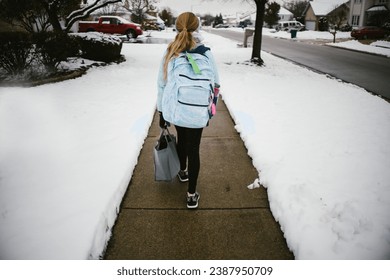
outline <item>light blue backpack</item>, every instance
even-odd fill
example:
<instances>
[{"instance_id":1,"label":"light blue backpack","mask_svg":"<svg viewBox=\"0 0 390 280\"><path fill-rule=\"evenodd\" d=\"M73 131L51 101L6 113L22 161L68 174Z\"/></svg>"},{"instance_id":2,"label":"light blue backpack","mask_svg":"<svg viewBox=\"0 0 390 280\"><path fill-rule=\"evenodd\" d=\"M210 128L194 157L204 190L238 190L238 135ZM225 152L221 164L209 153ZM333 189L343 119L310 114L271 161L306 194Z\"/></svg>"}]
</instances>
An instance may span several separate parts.
<instances>
[{"instance_id":1,"label":"light blue backpack","mask_svg":"<svg viewBox=\"0 0 390 280\"><path fill-rule=\"evenodd\" d=\"M208 58L204 53L208 48L203 46L199 52L199 47L193 51L181 53L178 57L173 59L169 73L168 81L165 87L162 102L163 115L165 120L171 123L182 127L193 128L201 128L207 126L208 122L213 115L214 87L214 75L213 68Z\"/></svg>"}]
</instances>

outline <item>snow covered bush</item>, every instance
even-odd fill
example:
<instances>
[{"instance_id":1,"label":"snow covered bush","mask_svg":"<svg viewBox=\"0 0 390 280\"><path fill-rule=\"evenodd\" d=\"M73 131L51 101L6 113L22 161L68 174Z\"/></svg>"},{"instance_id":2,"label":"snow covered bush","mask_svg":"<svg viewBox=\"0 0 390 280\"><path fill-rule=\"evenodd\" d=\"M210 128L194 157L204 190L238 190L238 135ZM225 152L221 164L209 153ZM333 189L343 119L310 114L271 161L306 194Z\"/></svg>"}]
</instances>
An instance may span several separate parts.
<instances>
[{"instance_id":1,"label":"snow covered bush","mask_svg":"<svg viewBox=\"0 0 390 280\"><path fill-rule=\"evenodd\" d=\"M56 71L58 66L61 62L65 61L70 57L74 57L79 55L79 51L80 47L74 37L62 32L42 32L34 35L34 41L36 45L36 50L38 59L46 68L47 72L51 73Z\"/></svg>"},{"instance_id":2,"label":"snow covered bush","mask_svg":"<svg viewBox=\"0 0 390 280\"><path fill-rule=\"evenodd\" d=\"M65 33L57 32L42 32L34 34L22 32L5 32L0 34L0 80L7 81L30 81L43 78L50 76L59 71L58 67L62 61L66 61L70 57L75 57L79 56L80 50L77 40Z\"/></svg>"},{"instance_id":3,"label":"snow covered bush","mask_svg":"<svg viewBox=\"0 0 390 280\"><path fill-rule=\"evenodd\" d=\"M27 82L60 75L63 71L60 66L62 62L66 62L70 58L80 57L95 61L110 62L119 61L121 57L122 41L117 37L110 35L95 32L83 33L69 34L62 32L42 32L34 34L22 32L4 32L0 34L0 81L13 82Z\"/></svg>"},{"instance_id":4,"label":"snow covered bush","mask_svg":"<svg viewBox=\"0 0 390 280\"><path fill-rule=\"evenodd\" d=\"M111 62L115 61L119 59L121 55L122 45L122 41L117 37L111 35L95 32L89 32L87 33L73 33L72 35L78 38L81 48L82 53L82 57L92 60L102 61L107 62Z\"/></svg>"},{"instance_id":5,"label":"snow covered bush","mask_svg":"<svg viewBox=\"0 0 390 280\"><path fill-rule=\"evenodd\" d=\"M0 68L3 69L6 74L14 76L17 75L21 75L26 72L26 69L29 69L35 59L33 42L32 41L32 37L29 33L21 32L2 32L0 35Z\"/></svg>"}]
</instances>

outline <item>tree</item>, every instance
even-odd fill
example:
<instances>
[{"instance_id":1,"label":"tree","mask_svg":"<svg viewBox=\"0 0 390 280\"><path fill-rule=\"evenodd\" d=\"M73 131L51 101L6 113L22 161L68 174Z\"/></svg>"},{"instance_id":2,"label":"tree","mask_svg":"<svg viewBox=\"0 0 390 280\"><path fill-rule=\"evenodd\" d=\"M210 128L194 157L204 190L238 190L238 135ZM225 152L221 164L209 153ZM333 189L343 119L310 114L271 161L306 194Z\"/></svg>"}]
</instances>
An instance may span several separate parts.
<instances>
[{"instance_id":1,"label":"tree","mask_svg":"<svg viewBox=\"0 0 390 280\"><path fill-rule=\"evenodd\" d=\"M339 30L343 23L347 21L348 11L349 7L345 4L340 5L342 6L335 6L334 10L328 15L327 19L330 24L330 27L328 23L327 29L328 27L329 31L333 36L333 43L337 42L336 41L336 38L337 30Z\"/></svg>"},{"instance_id":2,"label":"tree","mask_svg":"<svg viewBox=\"0 0 390 280\"><path fill-rule=\"evenodd\" d=\"M279 19L279 15L278 14L280 9L280 5L278 3L274 2L270 3L267 3L266 6L264 18L264 20L267 24L270 28L271 27L277 24Z\"/></svg>"},{"instance_id":3,"label":"tree","mask_svg":"<svg viewBox=\"0 0 390 280\"><path fill-rule=\"evenodd\" d=\"M62 31L63 29L61 25L60 20L62 17L66 16L66 14L79 7L80 3L80 1L76 0L72 0L68 1L64 0L38 0L38 1L43 8L54 31Z\"/></svg>"},{"instance_id":4,"label":"tree","mask_svg":"<svg viewBox=\"0 0 390 280\"><path fill-rule=\"evenodd\" d=\"M99 10L98 12L94 13L94 16L103 15L115 15L119 12L123 12L121 10L122 6L123 8L122 3L116 3L112 5L108 5L100 9Z\"/></svg>"},{"instance_id":5,"label":"tree","mask_svg":"<svg viewBox=\"0 0 390 280\"><path fill-rule=\"evenodd\" d=\"M252 53L251 58L251 62L260 66L264 64L264 62L261 57L262 32L265 10L265 6L268 1L269 0L242 0L240 1L245 1L253 3L254 1L256 8L256 19L254 35L253 42ZM224 0L227 1L232 1L230 0ZM211 1L213 0L208 0Z\"/></svg>"},{"instance_id":6,"label":"tree","mask_svg":"<svg viewBox=\"0 0 390 280\"><path fill-rule=\"evenodd\" d=\"M256 19L254 36L253 41L253 45L251 58L251 62L256 64L260 66L264 64L264 62L261 57L262 32L264 18L265 10L265 6L268 1L269 0L251 0L255 2L256 6Z\"/></svg>"},{"instance_id":7,"label":"tree","mask_svg":"<svg viewBox=\"0 0 390 280\"><path fill-rule=\"evenodd\" d=\"M145 18L146 13L150 11L150 10L154 10L156 8L152 5L158 2L155 0L125 0L124 7L127 10L132 13L132 20L137 23L142 24L144 24Z\"/></svg>"},{"instance_id":8,"label":"tree","mask_svg":"<svg viewBox=\"0 0 390 280\"><path fill-rule=\"evenodd\" d=\"M372 12L368 13L367 21L367 25L381 27L386 28L384 29L389 29L390 23L390 11L388 10L384 11L380 11Z\"/></svg>"},{"instance_id":9,"label":"tree","mask_svg":"<svg viewBox=\"0 0 390 280\"><path fill-rule=\"evenodd\" d=\"M336 30L339 30L341 25L345 22L346 22L348 15L348 6L344 4L336 8L335 6L335 8L330 14L328 17L328 20L331 25L335 27Z\"/></svg>"},{"instance_id":10,"label":"tree","mask_svg":"<svg viewBox=\"0 0 390 280\"><path fill-rule=\"evenodd\" d=\"M169 8L164 8L166 9L163 9L159 15L160 17L164 22L166 26L170 26L174 23L173 18L172 12L171 12Z\"/></svg>"},{"instance_id":11,"label":"tree","mask_svg":"<svg viewBox=\"0 0 390 280\"><path fill-rule=\"evenodd\" d=\"M46 31L50 25L48 19L47 14L45 13L40 1L20 0L2 0L0 3L0 17L3 21L15 26L19 27L25 30L30 33L44 31Z\"/></svg>"},{"instance_id":12,"label":"tree","mask_svg":"<svg viewBox=\"0 0 390 280\"><path fill-rule=\"evenodd\" d=\"M211 26L215 20L215 16L212 16L211 14L207 14L205 15L201 18L202 20L202 24L206 26Z\"/></svg>"},{"instance_id":13,"label":"tree","mask_svg":"<svg viewBox=\"0 0 390 280\"><path fill-rule=\"evenodd\" d=\"M302 22L303 24L303 14L307 7L308 3L308 1L306 0L295 0L291 2L287 2L283 1L284 3L284 7L291 12L292 12L295 19Z\"/></svg>"},{"instance_id":14,"label":"tree","mask_svg":"<svg viewBox=\"0 0 390 280\"><path fill-rule=\"evenodd\" d=\"M5 21L22 27L29 32L38 32L47 30L50 25L54 31L64 31L68 32L74 23L79 20L87 17L96 10L111 4L120 2L123 0L94 0L92 4L88 4L84 1L84 5L80 8L81 0L2 0L0 3L0 17ZM65 20L64 27L61 23L61 20Z\"/></svg>"},{"instance_id":15,"label":"tree","mask_svg":"<svg viewBox=\"0 0 390 280\"><path fill-rule=\"evenodd\" d=\"M114 4L120 2L122 2L122 0L94 0L94 2L90 4L87 4L87 1L83 1L84 5L79 9L72 12L65 18L65 31L69 31L73 24L77 21L83 19L87 17L92 13L97 10L107 6L108 5ZM56 1L65 2L69 0L46 0L49 1Z\"/></svg>"},{"instance_id":16,"label":"tree","mask_svg":"<svg viewBox=\"0 0 390 280\"><path fill-rule=\"evenodd\" d=\"M223 19L222 14L218 15L217 15L214 20L213 27L214 27L220 24L223 24Z\"/></svg>"},{"instance_id":17,"label":"tree","mask_svg":"<svg viewBox=\"0 0 390 280\"><path fill-rule=\"evenodd\" d=\"M327 17L321 17L318 21L318 30L321 31L328 31L329 27L329 25Z\"/></svg>"}]
</instances>

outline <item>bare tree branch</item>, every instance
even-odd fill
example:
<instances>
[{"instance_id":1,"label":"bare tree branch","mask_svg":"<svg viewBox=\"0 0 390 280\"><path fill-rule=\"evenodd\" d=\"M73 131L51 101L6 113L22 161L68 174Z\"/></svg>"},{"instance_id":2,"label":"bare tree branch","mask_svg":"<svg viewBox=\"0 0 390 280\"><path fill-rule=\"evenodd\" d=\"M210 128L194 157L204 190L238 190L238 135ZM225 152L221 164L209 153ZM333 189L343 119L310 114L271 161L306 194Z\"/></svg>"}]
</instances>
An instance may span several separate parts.
<instances>
[{"instance_id":1,"label":"bare tree branch","mask_svg":"<svg viewBox=\"0 0 390 280\"><path fill-rule=\"evenodd\" d=\"M122 2L122 0L107 0L102 2L102 0L96 0L95 2L89 5L78 10L74 11L66 17L66 22L65 31L69 31L72 26L75 22L79 20L87 17L92 13L97 10L111 4L116 4L114 3Z\"/></svg>"}]
</instances>

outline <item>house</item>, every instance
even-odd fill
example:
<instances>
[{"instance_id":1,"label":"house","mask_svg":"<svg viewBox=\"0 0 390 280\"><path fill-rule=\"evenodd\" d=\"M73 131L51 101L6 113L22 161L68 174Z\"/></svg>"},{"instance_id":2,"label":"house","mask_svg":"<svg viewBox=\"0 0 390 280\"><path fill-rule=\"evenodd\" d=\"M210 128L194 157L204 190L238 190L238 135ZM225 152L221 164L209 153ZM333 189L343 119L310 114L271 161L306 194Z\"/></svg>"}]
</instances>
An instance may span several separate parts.
<instances>
[{"instance_id":1,"label":"house","mask_svg":"<svg viewBox=\"0 0 390 280\"><path fill-rule=\"evenodd\" d=\"M223 15L223 21L225 25L230 26L236 26L238 23L237 15Z\"/></svg>"},{"instance_id":2,"label":"house","mask_svg":"<svg viewBox=\"0 0 390 280\"><path fill-rule=\"evenodd\" d=\"M385 23L384 21L389 19L390 15L390 0L350 0L350 11L349 20L350 24L354 27L360 27L366 25L370 25L381 26Z\"/></svg>"},{"instance_id":3,"label":"house","mask_svg":"<svg viewBox=\"0 0 390 280\"><path fill-rule=\"evenodd\" d=\"M238 22L245 21L252 22L250 23L255 24L256 20L256 11L251 11L241 14L238 15L237 20ZM278 13L279 21L289 21L293 20L294 16L292 12L289 11L283 7L280 7L280 9ZM265 26L266 26L265 22L264 25Z\"/></svg>"},{"instance_id":4,"label":"house","mask_svg":"<svg viewBox=\"0 0 390 280\"><path fill-rule=\"evenodd\" d=\"M238 14L237 22L242 22L246 21L247 23L254 24L256 20L256 11L247 11L247 12L240 14Z\"/></svg>"},{"instance_id":5,"label":"house","mask_svg":"<svg viewBox=\"0 0 390 280\"><path fill-rule=\"evenodd\" d=\"M283 7L280 7L280 9L278 13L279 19L281 21L289 21L293 20L294 15L292 15L294 14Z\"/></svg>"},{"instance_id":6,"label":"house","mask_svg":"<svg viewBox=\"0 0 390 280\"><path fill-rule=\"evenodd\" d=\"M306 8L304 14L306 29L311 30L320 30L320 23L324 21L341 13L345 15L345 16L339 24L343 24L347 23L349 11L349 0L310 0Z\"/></svg>"}]
</instances>

